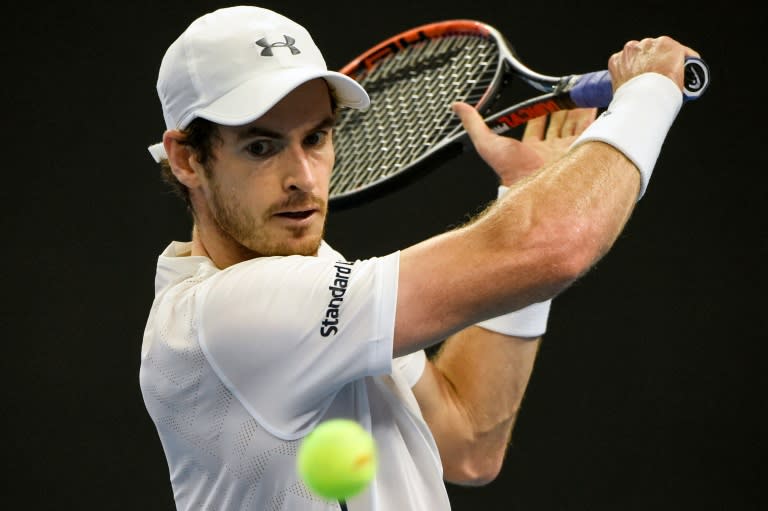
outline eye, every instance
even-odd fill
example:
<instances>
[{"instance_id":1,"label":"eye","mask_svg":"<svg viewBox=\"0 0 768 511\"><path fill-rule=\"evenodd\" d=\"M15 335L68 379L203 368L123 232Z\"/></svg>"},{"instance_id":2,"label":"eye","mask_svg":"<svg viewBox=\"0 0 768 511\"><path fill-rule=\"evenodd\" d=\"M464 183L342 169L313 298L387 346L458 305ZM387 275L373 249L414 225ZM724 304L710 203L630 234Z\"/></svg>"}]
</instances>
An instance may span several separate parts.
<instances>
[{"instance_id":1,"label":"eye","mask_svg":"<svg viewBox=\"0 0 768 511\"><path fill-rule=\"evenodd\" d=\"M322 144L328 136L328 132L324 131L318 131L313 133L312 133L306 137L304 141L306 145L311 146L318 146Z\"/></svg>"},{"instance_id":2,"label":"eye","mask_svg":"<svg viewBox=\"0 0 768 511\"><path fill-rule=\"evenodd\" d=\"M267 140L257 140L250 143L246 146L246 150L252 155L257 156L266 156L270 154L274 151L274 145L271 141Z\"/></svg>"}]
</instances>

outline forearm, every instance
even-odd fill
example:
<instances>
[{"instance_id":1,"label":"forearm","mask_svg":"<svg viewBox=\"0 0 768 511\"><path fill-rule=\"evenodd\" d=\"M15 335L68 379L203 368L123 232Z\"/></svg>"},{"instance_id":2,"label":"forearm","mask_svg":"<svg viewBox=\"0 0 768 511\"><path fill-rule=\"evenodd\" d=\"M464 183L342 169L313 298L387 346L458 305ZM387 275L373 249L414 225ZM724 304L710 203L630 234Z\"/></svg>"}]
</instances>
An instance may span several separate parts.
<instances>
[{"instance_id":1,"label":"forearm","mask_svg":"<svg viewBox=\"0 0 768 511\"><path fill-rule=\"evenodd\" d=\"M613 245L647 184L665 136L682 102L680 90L674 82L656 73L645 73L630 80L618 89L608 110L579 137L574 148L565 156L537 173L514 184L505 196L469 225L401 251L397 315L395 331L395 353L405 353L430 345L476 322L547 299L561 292L592 267ZM456 104L457 112L480 147L495 146L499 137L492 133L477 112L465 104Z\"/></svg>"},{"instance_id":2,"label":"forearm","mask_svg":"<svg viewBox=\"0 0 768 511\"><path fill-rule=\"evenodd\" d=\"M510 187L491 213L478 222L478 245L483 244L490 250L498 250L505 254L514 253L514 258L500 259L503 265L511 265L501 271L521 272L520 264L529 265L533 271L529 277L534 301L552 297L596 263L611 247L624 227L637 201L640 179L636 168L624 155L611 146L598 142L591 142L580 146L550 167ZM546 283L541 290L535 290L535 282ZM550 291L546 287L547 282L554 286ZM520 284L529 285L524 279Z\"/></svg>"},{"instance_id":3,"label":"forearm","mask_svg":"<svg viewBox=\"0 0 768 511\"><path fill-rule=\"evenodd\" d=\"M500 470L534 365L540 340L518 338L471 326L456 333L443 343L429 370L428 380L439 393L439 399L422 396L418 392L427 385L415 389L424 414L436 439L443 460L446 480L463 484L482 484L494 479ZM582 263L587 267L606 251L621 230L636 200L640 181L634 166L610 148L601 144L591 144L569 156L571 166L554 166L509 189L505 196L473 228L488 231L488 245L517 252L526 246L519 240L532 240L528 233L540 231L543 226L563 217L574 232L556 237L556 231L550 231L548 236L563 242L563 236L573 236L582 244L590 244L593 255ZM532 324L516 315L509 330L503 328L509 320L496 321L492 324L509 333L521 332L520 327ZM547 249L548 238L532 244L531 250L540 254ZM537 330L523 335L538 335L545 330L547 312L543 314ZM571 167L577 159L590 157L590 164L584 169ZM497 307L496 315L518 308L506 303L508 308ZM509 230L517 243L503 238ZM582 200L569 199L571 192L580 195ZM572 249L579 244L574 241L567 246ZM530 299L530 303L543 297L537 295ZM529 273L517 268L518 275ZM601 178L597 176L600 171L608 175ZM524 219L514 223L508 219ZM553 274L569 274L557 270ZM572 186L564 186L564 179Z\"/></svg>"},{"instance_id":4,"label":"forearm","mask_svg":"<svg viewBox=\"0 0 768 511\"><path fill-rule=\"evenodd\" d=\"M401 253L400 280L396 334L396 353L413 351L412 342L420 342L422 347L449 336L466 326L555 296L591 267L613 244L637 201L639 175L633 164L617 150L601 142L590 142L582 145L548 168L511 187L506 195L473 223L409 248Z\"/></svg>"},{"instance_id":5,"label":"forearm","mask_svg":"<svg viewBox=\"0 0 768 511\"><path fill-rule=\"evenodd\" d=\"M421 399L422 412L434 435L443 461L445 480L461 484L484 484L494 479L500 470L532 371L540 340L514 338L473 326L461 331L444 342L429 368L429 377L440 391L441 399ZM415 389L418 398L419 386Z\"/></svg>"}]
</instances>

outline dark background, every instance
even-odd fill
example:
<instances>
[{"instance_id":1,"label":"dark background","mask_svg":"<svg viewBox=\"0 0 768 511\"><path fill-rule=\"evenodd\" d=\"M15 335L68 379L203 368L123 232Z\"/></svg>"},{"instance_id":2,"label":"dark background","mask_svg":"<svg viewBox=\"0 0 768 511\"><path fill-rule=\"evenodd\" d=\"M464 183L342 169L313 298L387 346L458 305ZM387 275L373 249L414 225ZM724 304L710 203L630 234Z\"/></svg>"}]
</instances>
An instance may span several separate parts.
<instances>
[{"instance_id":1,"label":"dark background","mask_svg":"<svg viewBox=\"0 0 768 511\"><path fill-rule=\"evenodd\" d=\"M647 193L611 253L554 303L549 327L501 477L485 488L448 487L455 510L763 510L765 497L766 325L763 292L766 249L764 109L760 70L765 68L764 34L767 18L745 2L722 2L706 8L698 2L534 2L402 0L370 5L361 1L262 2L307 26L335 69L377 41L417 24L451 18L473 18L489 22L506 34L524 61L546 75L604 69L608 56L629 39L668 34L698 50L711 67L713 85L699 101L684 106L667 139ZM155 259L170 240L188 240L190 223L180 202L164 187L145 147L160 139L164 126L155 88L156 72L165 49L195 17L229 3L179 1L18 3L2 12L2 101L4 116L1 231L4 247L2 320L6 474L3 507L31 509L170 510L173 506L164 455L140 395L138 373L141 336L152 297ZM496 193L493 174L467 153L405 191L330 219L327 239L350 258L385 254L461 223Z\"/></svg>"}]
</instances>

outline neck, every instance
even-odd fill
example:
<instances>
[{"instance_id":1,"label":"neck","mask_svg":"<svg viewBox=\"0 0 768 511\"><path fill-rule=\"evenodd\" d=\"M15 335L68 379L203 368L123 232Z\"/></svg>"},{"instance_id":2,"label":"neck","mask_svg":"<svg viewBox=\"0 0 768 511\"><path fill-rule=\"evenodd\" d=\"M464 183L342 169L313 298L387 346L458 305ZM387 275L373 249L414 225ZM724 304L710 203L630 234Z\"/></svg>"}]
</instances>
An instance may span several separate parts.
<instances>
[{"instance_id":1,"label":"neck","mask_svg":"<svg viewBox=\"0 0 768 511\"><path fill-rule=\"evenodd\" d=\"M224 269L235 264L257 257L258 255L227 237L223 235L221 231L216 229L208 229L195 222L192 233L192 255L199 255L204 256L212 260L215 266L220 269Z\"/></svg>"}]
</instances>

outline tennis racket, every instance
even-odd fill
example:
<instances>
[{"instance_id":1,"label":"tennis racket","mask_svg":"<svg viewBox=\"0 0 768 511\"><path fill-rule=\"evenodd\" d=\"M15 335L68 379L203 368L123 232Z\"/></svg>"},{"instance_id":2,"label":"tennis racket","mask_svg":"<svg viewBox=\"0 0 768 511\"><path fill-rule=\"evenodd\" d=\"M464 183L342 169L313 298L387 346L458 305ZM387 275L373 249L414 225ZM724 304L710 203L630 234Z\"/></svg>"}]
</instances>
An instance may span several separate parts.
<instances>
[{"instance_id":1,"label":"tennis racket","mask_svg":"<svg viewBox=\"0 0 768 511\"><path fill-rule=\"evenodd\" d=\"M463 101L475 106L495 132L503 134L531 119L561 110L582 107L607 107L613 97L610 76L608 70L561 76L549 76L533 71L521 62L502 34L487 24L472 20L449 20L419 26L381 42L346 65L341 72L361 83L371 96L371 107L365 111L342 109L334 134L336 161L330 184L329 207L337 210L356 206L400 188L463 151L470 144L468 136L450 106L454 101ZM685 64L685 83L684 100L697 99L709 84L709 67L700 59L688 58ZM514 85L525 100L491 113L500 100Z\"/></svg>"}]
</instances>

